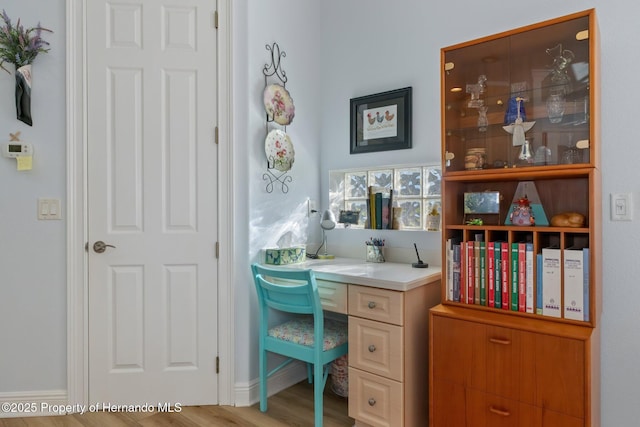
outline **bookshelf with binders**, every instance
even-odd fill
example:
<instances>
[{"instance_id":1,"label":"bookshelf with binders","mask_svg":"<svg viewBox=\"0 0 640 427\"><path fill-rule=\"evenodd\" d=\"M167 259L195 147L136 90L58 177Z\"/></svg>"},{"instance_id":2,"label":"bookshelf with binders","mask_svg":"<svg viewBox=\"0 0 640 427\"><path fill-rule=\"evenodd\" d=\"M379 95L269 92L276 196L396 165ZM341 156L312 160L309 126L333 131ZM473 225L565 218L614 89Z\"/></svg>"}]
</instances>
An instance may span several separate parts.
<instances>
[{"instance_id":1,"label":"bookshelf with binders","mask_svg":"<svg viewBox=\"0 0 640 427\"><path fill-rule=\"evenodd\" d=\"M442 148L442 303L430 310L430 426L450 426L451 414L463 412L463 418L483 425L512 416L514 420L534 420L531 425L548 427L599 426L600 402L599 372L601 292L601 179L599 166L598 31L593 9L447 47L441 50ZM470 210L467 201L482 200L484 194L500 197L498 210L485 210L477 203ZM564 96L564 116L554 117L547 101L559 90ZM559 61L574 64L567 72L555 68ZM496 375L496 360L503 364L498 369L511 375ZM515 215L516 209L524 209L524 219ZM574 216L582 218L582 222L565 221Z\"/></svg>"},{"instance_id":2,"label":"bookshelf with binders","mask_svg":"<svg viewBox=\"0 0 640 427\"><path fill-rule=\"evenodd\" d=\"M574 241L587 242L587 235L573 232L567 233L563 236L550 236L546 231L536 238L563 241L563 245L551 243L547 246L532 243L533 234L529 235L527 242L516 237L502 240L484 240L484 233L473 233L473 240L463 241L450 237L445 243L445 287L446 303L457 303L521 313L540 315L573 321L590 322L589 311L590 282L589 277L589 248L580 243L573 245Z\"/></svg>"}]
</instances>

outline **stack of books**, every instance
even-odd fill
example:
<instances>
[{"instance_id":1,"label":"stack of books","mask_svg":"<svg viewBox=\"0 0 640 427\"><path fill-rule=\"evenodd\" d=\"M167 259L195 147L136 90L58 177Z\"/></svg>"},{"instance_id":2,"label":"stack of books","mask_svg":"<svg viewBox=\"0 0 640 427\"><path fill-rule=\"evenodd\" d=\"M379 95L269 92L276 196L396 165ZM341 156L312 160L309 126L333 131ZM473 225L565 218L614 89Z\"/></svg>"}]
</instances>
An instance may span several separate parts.
<instances>
[{"instance_id":1,"label":"stack of books","mask_svg":"<svg viewBox=\"0 0 640 427\"><path fill-rule=\"evenodd\" d=\"M533 243L497 241L485 242L482 234L476 240L460 242L456 239L448 239L446 246L446 282L447 300L467 304L478 305L497 309L539 314L547 316L583 321L589 321L589 248L571 248L562 249L550 247L542 248L541 253L534 254Z\"/></svg>"},{"instance_id":2,"label":"stack of books","mask_svg":"<svg viewBox=\"0 0 640 427\"><path fill-rule=\"evenodd\" d=\"M392 217L393 212L392 208L393 200L393 190L385 187L371 186L368 187L367 210L367 217L368 219L365 228L374 229L392 229L393 218Z\"/></svg>"}]
</instances>

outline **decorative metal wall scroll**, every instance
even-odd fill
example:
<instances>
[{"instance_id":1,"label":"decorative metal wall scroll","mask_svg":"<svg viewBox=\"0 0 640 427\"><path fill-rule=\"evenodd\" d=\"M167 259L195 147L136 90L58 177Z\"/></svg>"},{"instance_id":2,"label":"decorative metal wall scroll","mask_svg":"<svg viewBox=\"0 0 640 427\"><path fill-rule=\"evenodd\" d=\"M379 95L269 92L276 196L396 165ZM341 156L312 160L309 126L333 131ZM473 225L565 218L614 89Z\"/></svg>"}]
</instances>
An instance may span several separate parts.
<instances>
[{"instance_id":1,"label":"decorative metal wall scroll","mask_svg":"<svg viewBox=\"0 0 640 427\"><path fill-rule=\"evenodd\" d=\"M266 127L265 152L267 159L267 172L263 174L263 179L268 182L266 186L266 192L271 193L276 183L280 183L282 192L286 194L289 190L288 184L292 182L292 178L288 173L291 169L294 162L295 152L290 136L286 132L286 126L292 122L295 114L295 109L293 101L286 87L288 78L281 66L281 60L286 56L286 52L282 51L276 42L271 45L266 45L266 49L271 53L271 63L265 64L263 71L265 82L265 88L263 94L263 101L266 114Z\"/></svg>"}]
</instances>

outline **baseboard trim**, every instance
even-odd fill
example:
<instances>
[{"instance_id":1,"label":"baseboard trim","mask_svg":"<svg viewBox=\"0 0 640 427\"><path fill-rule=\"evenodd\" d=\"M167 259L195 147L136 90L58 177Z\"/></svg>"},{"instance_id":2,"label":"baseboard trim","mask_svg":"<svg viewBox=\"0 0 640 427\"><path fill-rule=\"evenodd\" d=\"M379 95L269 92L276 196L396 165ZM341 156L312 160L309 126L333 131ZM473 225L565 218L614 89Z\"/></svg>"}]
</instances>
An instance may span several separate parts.
<instances>
[{"instance_id":1,"label":"baseboard trim","mask_svg":"<svg viewBox=\"0 0 640 427\"><path fill-rule=\"evenodd\" d=\"M68 404L68 395L66 390L48 390L46 391L3 392L0 392L0 401L2 406L0 409L0 418L30 417L35 416L65 415L71 408Z\"/></svg>"},{"instance_id":2,"label":"baseboard trim","mask_svg":"<svg viewBox=\"0 0 640 427\"><path fill-rule=\"evenodd\" d=\"M299 362L294 362L274 374L268 381L268 396L273 395L307 378L307 371L306 364ZM235 406L251 406L259 402L259 379L255 379L243 385L236 383L235 396Z\"/></svg>"},{"instance_id":3,"label":"baseboard trim","mask_svg":"<svg viewBox=\"0 0 640 427\"><path fill-rule=\"evenodd\" d=\"M62 415L69 413L83 412L82 408L69 403L67 390L47 390L49 391L0 392L0 402L2 406L0 410L0 418L7 418ZM273 395L307 378L307 371L306 364L299 362L293 362L268 379L268 396ZM247 383L243 384L235 383L235 406L251 406L259 402L259 379L255 379Z\"/></svg>"}]
</instances>

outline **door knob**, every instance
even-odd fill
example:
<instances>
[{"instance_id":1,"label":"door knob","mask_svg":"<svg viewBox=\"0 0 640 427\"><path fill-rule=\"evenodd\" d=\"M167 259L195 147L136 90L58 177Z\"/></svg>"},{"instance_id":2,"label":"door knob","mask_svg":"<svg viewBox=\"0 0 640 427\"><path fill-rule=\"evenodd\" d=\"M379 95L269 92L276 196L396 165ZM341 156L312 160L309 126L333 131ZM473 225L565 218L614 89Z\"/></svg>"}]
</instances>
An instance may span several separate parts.
<instances>
[{"instance_id":1,"label":"door knob","mask_svg":"<svg viewBox=\"0 0 640 427\"><path fill-rule=\"evenodd\" d=\"M104 253L107 247L115 248L115 246L113 245L107 244L102 241L96 241L93 246L93 250L97 253Z\"/></svg>"}]
</instances>

